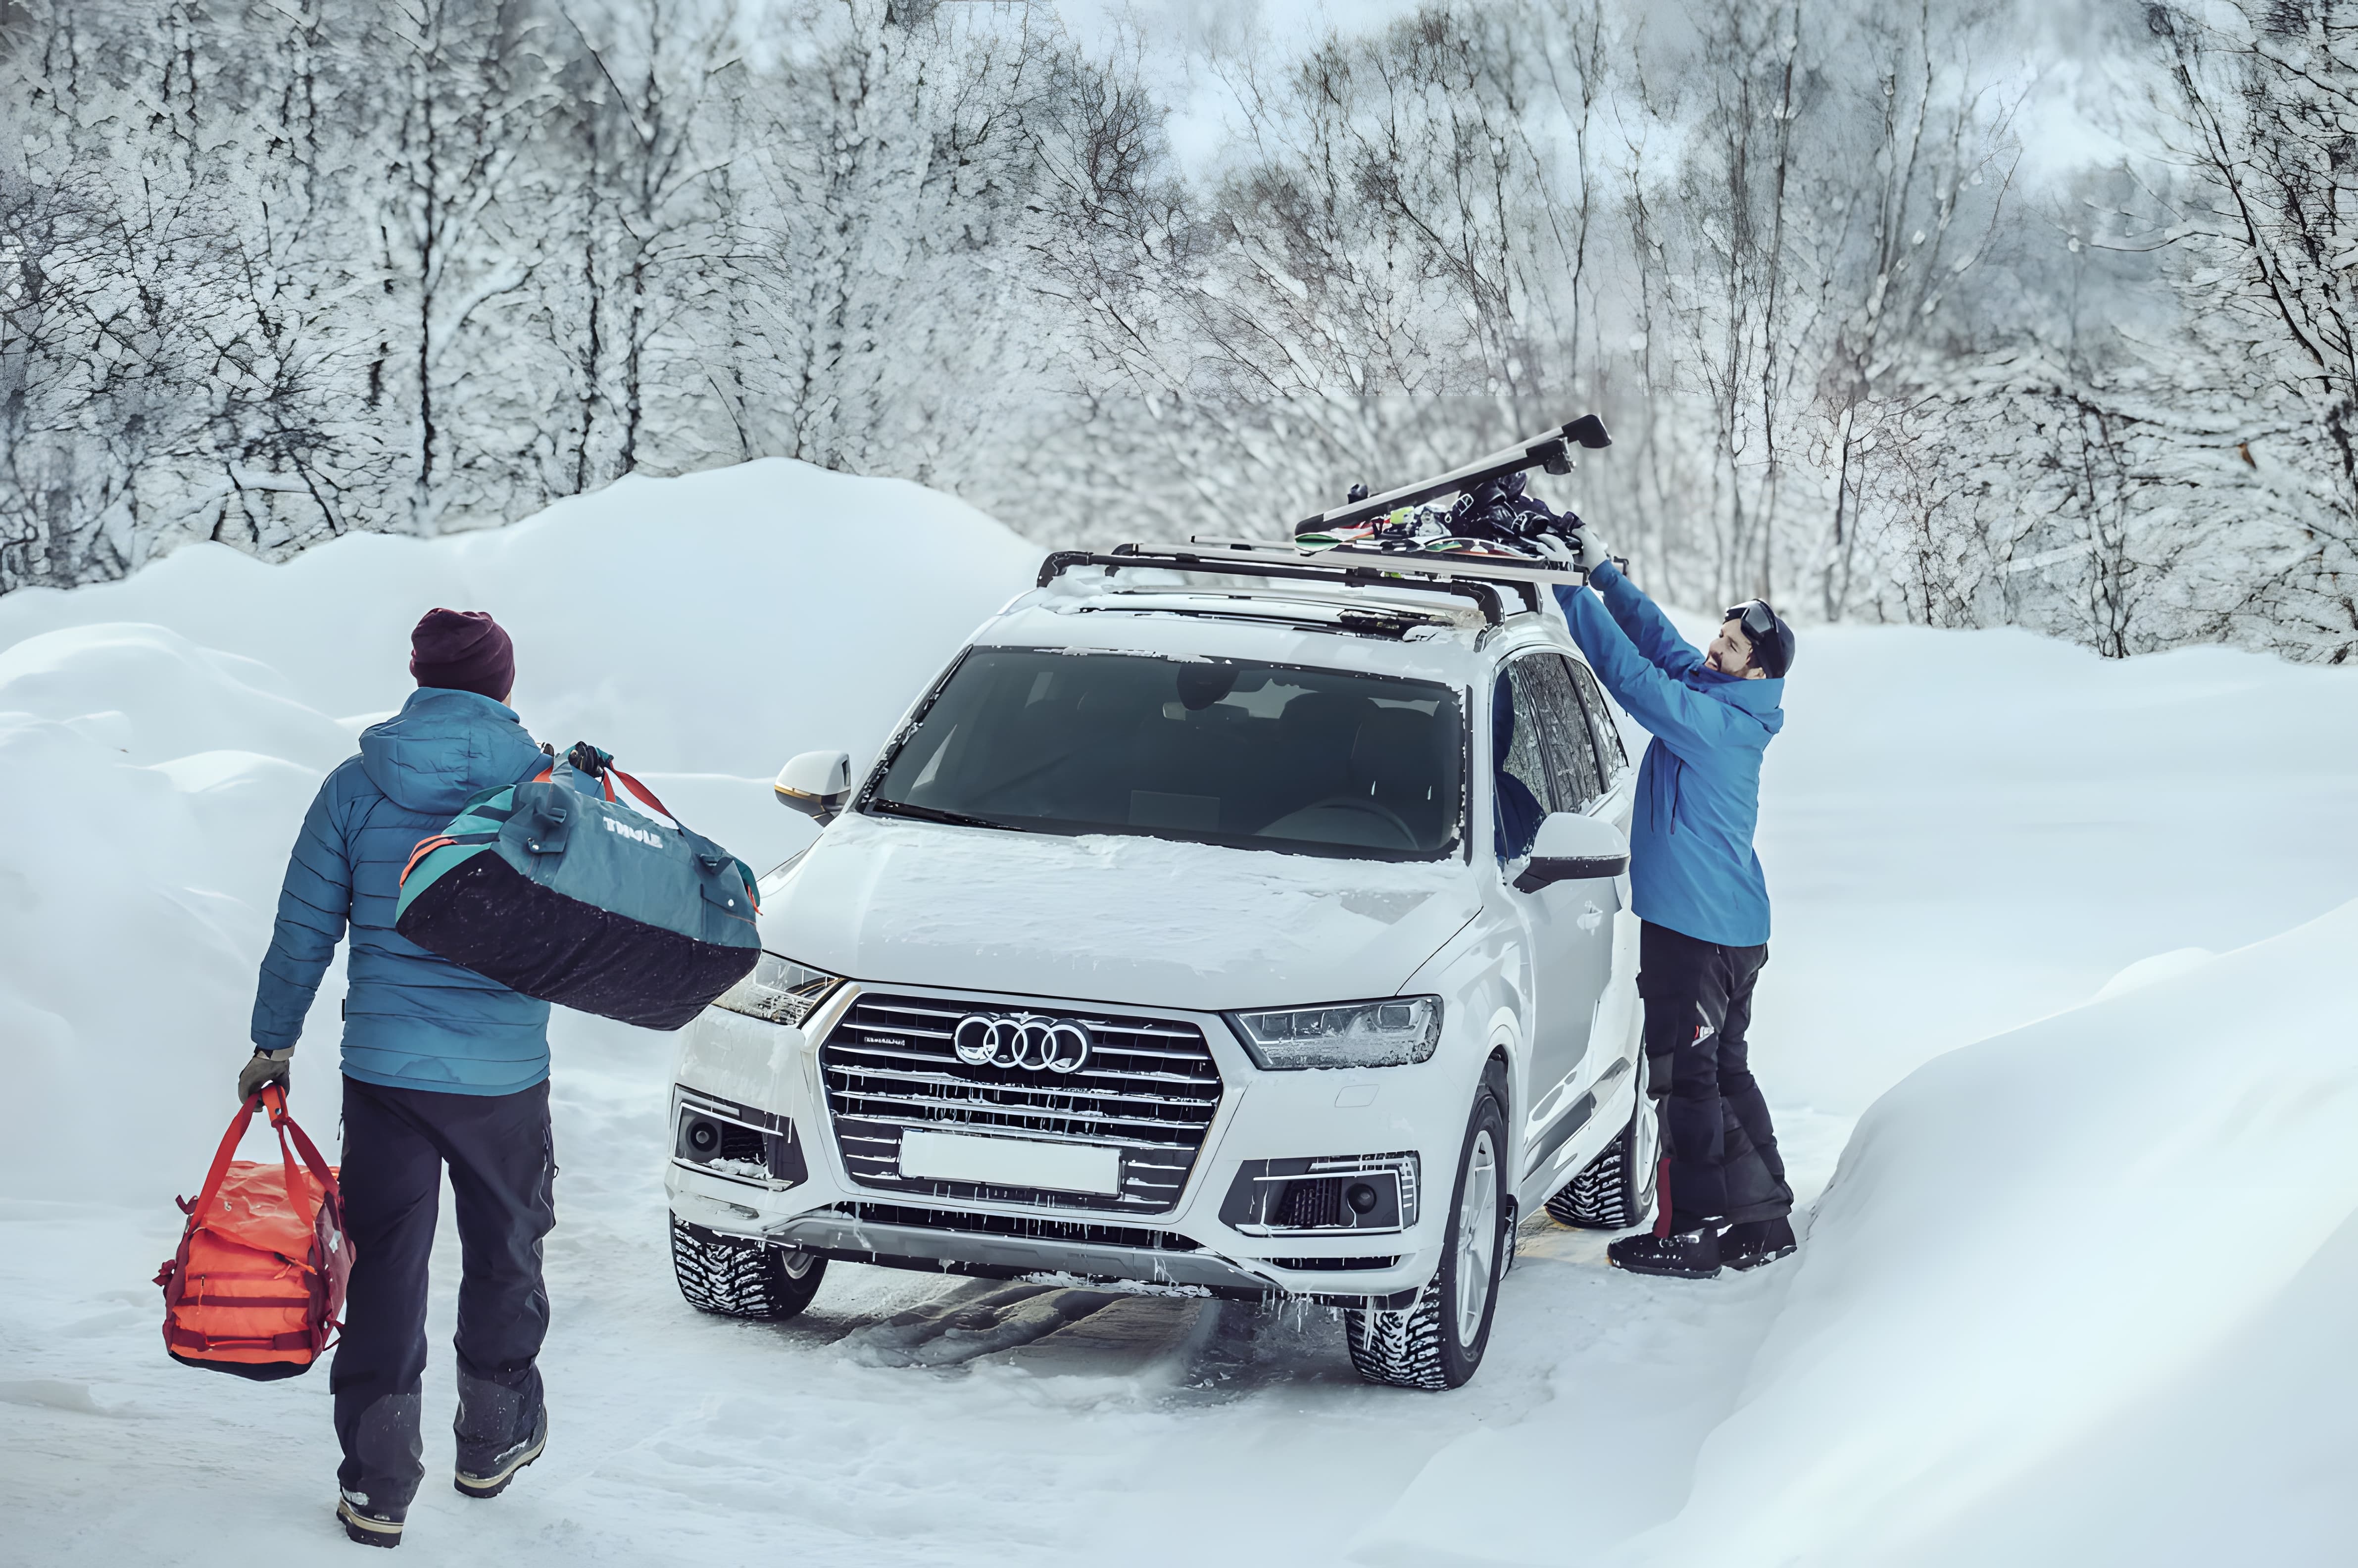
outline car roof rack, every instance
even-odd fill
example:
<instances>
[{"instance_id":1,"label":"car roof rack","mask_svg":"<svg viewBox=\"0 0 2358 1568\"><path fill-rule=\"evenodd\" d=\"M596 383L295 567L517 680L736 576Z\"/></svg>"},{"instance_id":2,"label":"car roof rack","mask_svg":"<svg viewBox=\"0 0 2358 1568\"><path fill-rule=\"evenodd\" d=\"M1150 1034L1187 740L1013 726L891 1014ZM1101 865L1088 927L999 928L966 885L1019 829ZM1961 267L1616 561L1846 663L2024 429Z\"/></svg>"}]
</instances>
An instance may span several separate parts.
<instances>
[{"instance_id":1,"label":"car roof rack","mask_svg":"<svg viewBox=\"0 0 2358 1568\"><path fill-rule=\"evenodd\" d=\"M1416 547L1412 540L1307 543L1302 536L1323 535L1449 493L1471 491L1485 482L1538 467L1560 475L1573 469L1572 446L1598 450L1611 444L1600 417L1590 414L1443 474L1369 497L1358 484L1346 505L1314 514L1294 524L1295 543L1194 535L1186 545L1122 544L1105 553L1066 549L1048 555L1036 579L1042 589L1074 567L1102 566L1109 576L1120 569L1161 569L1319 581L1344 586L1424 589L1473 600L1492 627L1503 623L1508 587L1517 588L1528 611L1540 609L1539 586L1582 585L1586 574L1568 564L1542 557L1461 550L1438 553Z\"/></svg>"},{"instance_id":2,"label":"car roof rack","mask_svg":"<svg viewBox=\"0 0 2358 1568\"><path fill-rule=\"evenodd\" d=\"M1122 544L1107 552L1070 550L1054 552L1044 561L1036 582L1043 588L1073 568L1101 566L1106 571L1159 569L1323 582L1332 585L1434 591L1473 600L1491 626L1501 624L1507 613L1506 589L1517 589L1527 611L1538 611L1540 586L1577 586L1585 575L1569 564L1542 559L1391 550L1353 545L1317 548L1285 543L1199 536L1184 545Z\"/></svg>"}]
</instances>

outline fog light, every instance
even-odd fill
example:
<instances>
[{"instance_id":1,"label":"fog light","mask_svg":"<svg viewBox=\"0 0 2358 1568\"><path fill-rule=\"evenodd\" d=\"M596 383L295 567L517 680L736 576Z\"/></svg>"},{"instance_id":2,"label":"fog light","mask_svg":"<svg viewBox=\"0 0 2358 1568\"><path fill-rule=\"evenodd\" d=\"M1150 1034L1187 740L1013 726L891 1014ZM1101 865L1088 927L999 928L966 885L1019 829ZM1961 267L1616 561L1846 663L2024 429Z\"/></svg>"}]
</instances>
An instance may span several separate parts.
<instances>
[{"instance_id":1,"label":"fog light","mask_svg":"<svg viewBox=\"0 0 2358 1568\"><path fill-rule=\"evenodd\" d=\"M1401 1231L1418 1223L1420 1160L1414 1151L1374 1155L1242 1161L1219 1211L1219 1221L1249 1236L1284 1232Z\"/></svg>"}]
</instances>

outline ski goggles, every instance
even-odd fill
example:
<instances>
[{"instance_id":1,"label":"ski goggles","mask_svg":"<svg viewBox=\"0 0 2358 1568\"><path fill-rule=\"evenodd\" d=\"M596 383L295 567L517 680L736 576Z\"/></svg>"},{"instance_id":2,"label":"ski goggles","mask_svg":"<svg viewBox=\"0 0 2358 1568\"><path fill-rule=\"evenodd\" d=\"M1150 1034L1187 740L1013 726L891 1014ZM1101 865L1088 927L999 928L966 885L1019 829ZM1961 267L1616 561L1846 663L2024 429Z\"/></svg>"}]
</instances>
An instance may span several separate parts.
<instances>
[{"instance_id":1,"label":"ski goggles","mask_svg":"<svg viewBox=\"0 0 2358 1568\"><path fill-rule=\"evenodd\" d=\"M1756 599L1728 609L1724 613L1724 622L1736 622L1747 638L1757 645L1773 633L1778 623L1776 614L1764 600Z\"/></svg>"}]
</instances>

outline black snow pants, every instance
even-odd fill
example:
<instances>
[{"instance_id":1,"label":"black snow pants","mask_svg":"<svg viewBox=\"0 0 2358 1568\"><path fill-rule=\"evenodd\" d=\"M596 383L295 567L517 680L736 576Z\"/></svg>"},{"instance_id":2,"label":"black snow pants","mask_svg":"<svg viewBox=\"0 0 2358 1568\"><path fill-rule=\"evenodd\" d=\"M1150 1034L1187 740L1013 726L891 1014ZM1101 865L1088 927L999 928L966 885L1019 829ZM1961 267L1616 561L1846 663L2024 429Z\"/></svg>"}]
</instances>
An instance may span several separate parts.
<instances>
[{"instance_id":1,"label":"black snow pants","mask_svg":"<svg viewBox=\"0 0 2358 1568\"><path fill-rule=\"evenodd\" d=\"M1785 1217L1793 1204L1768 1108L1748 1065L1747 1035L1756 979L1768 957L1767 946L1733 947L1712 944L1648 922L1641 930L1639 989L1644 1001L1650 1093L1657 1098L1669 1170L1669 1227L1682 1230L1707 1219L1738 1223Z\"/></svg>"},{"instance_id":2,"label":"black snow pants","mask_svg":"<svg viewBox=\"0 0 2358 1568\"><path fill-rule=\"evenodd\" d=\"M385 1087L345 1077L341 1182L354 1257L342 1335L330 1374L335 1424L342 1450L339 1486L378 1509L403 1514L422 1480L421 1386L427 1354L427 1263L438 1217L442 1170L448 1164L463 1259L456 1335L458 1467L481 1472L493 1454L529 1435L540 1411L543 1389L535 1363L550 1317L542 1278L543 1239L554 1225L554 1162L546 1084L497 1097Z\"/></svg>"}]
</instances>

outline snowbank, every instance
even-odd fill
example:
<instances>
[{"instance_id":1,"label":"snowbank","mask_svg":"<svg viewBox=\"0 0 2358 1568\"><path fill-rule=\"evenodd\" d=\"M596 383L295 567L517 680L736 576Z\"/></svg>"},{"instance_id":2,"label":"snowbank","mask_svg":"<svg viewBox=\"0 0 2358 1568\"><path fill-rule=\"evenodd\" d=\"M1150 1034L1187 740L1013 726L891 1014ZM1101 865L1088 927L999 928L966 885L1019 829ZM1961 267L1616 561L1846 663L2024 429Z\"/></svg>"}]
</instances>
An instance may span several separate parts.
<instances>
[{"instance_id":1,"label":"snowbank","mask_svg":"<svg viewBox=\"0 0 2358 1568\"><path fill-rule=\"evenodd\" d=\"M1442 1451L1355 1546L1368 1563L1599 1562L1688 1565L2194 1564L2347 1562L2347 1457L2358 1434L2358 1379L2345 1349L2358 1270L2358 1060L2347 1033L2358 1005L2358 902L2288 934L2170 973L1927 1064L1882 1098L1859 1122L1789 1272L1650 1292L1673 1326L1641 1349L1654 1365L1626 1387L1555 1379L1554 1400L1513 1433L1477 1432ZM1585 1520L1468 1504L1476 1494L1545 1497L1570 1472L1600 1483ZM1649 1454L1666 1411L1714 1407L1699 1452ZM1714 1305L1766 1326L1755 1353L1695 1319ZM1623 1452L1588 1453L1603 1429ZM1661 1467L1628 1474L1632 1450Z\"/></svg>"},{"instance_id":2,"label":"snowbank","mask_svg":"<svg viewBox=\"0 0 2358 1568\"><path fill-rule=\"evenodd\" d=\"M492 610L516 639L519 712L541 739L601 742L696 824L762 865L800 847L807 827L768 799L767 780L792 752L831 745L863 752L978 622L1026 583L1039 552L968 506L903 481L859 480L776 460L672 481L629 480L508 529L429 540L355 535L276 567L215 546L190 546L122 582L68 592L27 589L0 599L0 816L14 827L0 841L0 1065L11 1086L0 1120L0 1195L118 1195L157 1202L192 1181L228 1108L224 1082L243 1051L255 972L296 827L322 773L350 753L358 728L406 698L407 629L433 604ZM330 978L297 1073L297 1113L331 1128L336 1002L341 981Z\"/></svg>"},{"instance_id":3,"label":"snowbank","mask_svg":"<svg viewBox=\"0 0 2358 1568\"><path fill-rule=\"evenodd\" d=\"M1736 1411L1704 1448L1692 1500L1677 1522L1633 1549L1632 1559L1667 1563L2323 1561L2346 1540L2346 1471L2358 1383L2345 1351L2349 1293L2358 1252L2358 1055L2349 1043L2358 996L2358 902L2290 933L1936 1060L1885 1096L1861 1121L1815 1217L1801 1267ZM2259 1494L2219 1486L2221 1462ZM2242 1387L2245 1368L2270 1371L2268 1385Z\"/></svg>"}]
</instances>

